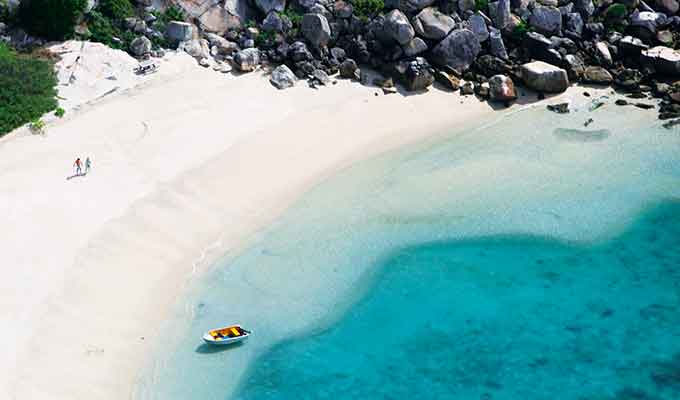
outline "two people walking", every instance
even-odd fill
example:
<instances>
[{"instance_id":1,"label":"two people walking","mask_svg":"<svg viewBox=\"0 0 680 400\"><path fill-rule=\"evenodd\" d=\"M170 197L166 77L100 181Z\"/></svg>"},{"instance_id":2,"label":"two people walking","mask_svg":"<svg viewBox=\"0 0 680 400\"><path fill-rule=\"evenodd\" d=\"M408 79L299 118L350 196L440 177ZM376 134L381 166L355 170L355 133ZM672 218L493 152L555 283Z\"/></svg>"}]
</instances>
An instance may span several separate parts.
<instances>
[{"instance_id":1,"label":"two people walking","mask_svg":"<svg viewBox=\"0 0 680 400\"><path fill-rule=\"evenodd\" d=\"M92 164L90 159L91 158L87 157L84 163L84 174L83 171L83 164L80 158L78 157L75 161L73 165L75 169L75 175L78 176L87 174L91 169Z\"/></svg>"}]
</instances>

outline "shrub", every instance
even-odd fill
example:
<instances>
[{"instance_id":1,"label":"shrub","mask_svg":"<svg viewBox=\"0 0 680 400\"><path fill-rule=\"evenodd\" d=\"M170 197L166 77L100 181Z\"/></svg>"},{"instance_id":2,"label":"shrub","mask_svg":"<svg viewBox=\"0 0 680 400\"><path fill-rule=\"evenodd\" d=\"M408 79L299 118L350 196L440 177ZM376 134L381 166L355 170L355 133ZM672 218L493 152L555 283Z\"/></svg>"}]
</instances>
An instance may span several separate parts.
<instances>
[{"instance_id":1,"label":"shrub","mask_svg":"<svg viewBox=\"0 0 680 400\"><path fill-rule=\"evenodd\" d=\"M43 121L42 120L38 118L31 121L29 125L29 130L34 134L44 134L45 125Z\"/></svg>"},{"instance_id":2,"label":"shrub","mask_svg":"<svg viewBox=\"0 0 680 400\"><path fill-rule=\"evenodd\" d=\"M489 1L487 0L475 0L475 7L476 11L488 12L488 5Z\"/></svg>"},{"instance_id":3,"label":"shrub","mask_svg":"<svg viewBox=\"0 0 680 400\"><path fill-rule=\"evenodd\" d=\"M39 118L45 113L52 111L57 107L56 94L56 77L53 71L53 66L50 62L32 57L16 54L0 42L0 136L9 132L16 128Z\"/></svg>"},{"instance_id":4,"label":"shrub","mask_svg":"<svg viewBox=\"0 0 680 400\"><path fill-rule=\"evenodd\" d=\"M613 4L606 9L605 15L606 19L615 20L621 20L626 16L627 12L626 6L622 4L616 3L618 4Z\"/></svg>"},{"instance_id":5,"label":"shrub","mask_svg":"<svg viewBox=\"0 0 680 400\"><path fill-rule=\"evenodd\" d=\"M72 36L74 31L74 26L81 15L87 4L87 0L25 0L20 3L18 14L20 24L31 34L53 40L60 40Z\"/></svg>"},{"instance_id":6,"label":"shrub","mask_svg":"<svg viewBox=\"0 0 680 400\"><path fill-rule=\"evenodd\" d=\"M106 17L97 11L92 11L88 16L88 29L90 33L89 39L94 42L99 42L105 44L111 48L127 50L132 40L134 40L134 34L127 30L120 28L121 24Z\"/></svg>"},{"instance_id":7,"label":"shrub","mask_svg":"<svg viewBox=\"0 0 680 400\"><path fill-rule=\"evenodd\" d=\"M355 15L362 19L371 18L380 13L385 7L383 0L352 0L351 2Z\"/></svg>"},{"instance_id":8,"label":"shrub","mask_svg":"<svg viewBox=\"0 0 680 400\"><path fill-rule=\"evenodd\" d=\"M60 118L62 118L65 114L65 110L62 108L60 107L55 110L55 115Z\"/></svg>"},{"instance_id":9,"label":"shrub","mask_svg":"<svg viewBox=\"0 0 680 400\"><path fill-rule=\"evenodd\" d=\"M294 29L295 28L299 28L300 25L302 20L303 15L295 11L290 8L287 8L281 15L285 17L292 23Z\"/></svg>"},{"instance_id":10,"label":"shrub","mask_svg":"<svg viewBox=\"0 0 680 400\"><path fill-rule=\"evenodd\" d=\"M512 33L512 37L516 40L522 40L531 29L527 24L526 22L522 21L520 21L515 27Z\"/></svg>"},{"instance_id":11,"label":"shrub","mask_svg":"<svg viewBox=\"0 0 680 400\"><path fill-rule=\"evenodd\" d=\"M118 22L130 17L134 14L134 9L132 3L128 0L101 0L97 10L103 15L113 20Z\"/></svg>"}]
</instances>

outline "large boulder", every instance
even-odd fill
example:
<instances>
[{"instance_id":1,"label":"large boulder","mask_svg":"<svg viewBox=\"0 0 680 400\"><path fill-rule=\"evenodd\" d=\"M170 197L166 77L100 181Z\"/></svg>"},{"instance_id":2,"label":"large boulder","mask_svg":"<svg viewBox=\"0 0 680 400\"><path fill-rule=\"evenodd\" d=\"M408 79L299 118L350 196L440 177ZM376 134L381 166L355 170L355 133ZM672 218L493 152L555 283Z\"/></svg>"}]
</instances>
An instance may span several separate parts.
<instances>
[{"instance_id":1,"label":"large boulder","mask_svg":"<svg viewBox=\"0 0 680 400\"><path fill-rule=\"evenodd\" d=\"M323 15L308 13L303 16L301 23L301 29L304 36L312 45L318 48L326 46L330 40L331 36L331 29L327 19Z\"/></svg>"},{"instance_id":2,"label":"large boulder","mask_svg":"<svg viewBox=\"0 0 680 400\"><path fill-rule=\"evenodd\" d=\"M296 78L295 74L291 71L289 67L285 65L280 65L272 71L270 81L273 85L279 89L284 89L289 88L294 86L296 82Z\"/></svg>"},{"instance_id":3,"label":"large boulder","mask_svg":"<svg viewBox=\"0 0 680 400\"><path fill-rule=\"evenodd\" d=\"M440 66L450 68L459 72L463 72L464 70L468 69L481 50L481 46L477 37L473 32L468 29L455 29L431 50L431 58L434 63Z\"/></svg>"},{"instance_id":4,"label":"large boulder","mask_svg":"<svg viewBox=\"0 0 680 400\"><path fill-rule=\"evenodd\" d=\"M165 35L168 41L176 45L177 43L187 41L192 39L193 35L193 26L192 24L180 21L172 21L167 24L166 29Z\"/></svg>"},{"instance_id":5,"label":"large boulder","mask_svg":"<svg viewBox=\"0 0 680 400\"><path fill-rule=\"evenodd\" d=\"M488 80L489 86L489 93L491 101L498 101L505 102L515 100L517 97L517 93L512 79L504 75L494 75Z\"/></svg>"},{"instance_id":6,"label":"large boulder","mask_svg":"<svg viewBox=\"0 0 680 400\"><path fill-rule=\"evenodd\" d=\"M433 8L426 8L416 15L413 20L413 27L416 33L423 38L438 41L444 38L455 26L455 21L449 16Z\"/></svg>"},{"instance_id":7,"label":"large boulder","mask_svg":"<svg viewBox=\"0 0 680 400\"><path fill-rule=\"evenodd\" d=\"M574 0L574 6L575 10L580 13L585 20L589 19L594 13L596 8L592 0Z\"/></svg>"},{"instance_id":8,"label":"large boulder","mask_svg":"<svg viewBox=\"0 0 680 400\"><path fill-rule=\"evenodd\" d=\"M352 58L348 58L341 63L339 67L339 72L341 77L347 79L358 79L358 67L356 62Z\"/></svg>"},{"instance_id":9,"label":"large boulder","mask_svg":"<svg viewBox=\"0 0 680 400\"><path fill-rule=\"evenodd\" d=\"M395 42L401 45L404 45L410 42L415 36L415 31L405 14L396 9L389 12L385 17L383 24L383 33L386 38Z\"/></svg>"},{"instance_id":10,"label":"large boulder","mask_svg":"<svg viewBox=\"0 0 680 400\"><path fill-rule=\"evenodd\" d=\"M242 72L250 72L255 70L258 66L260 62L260 57L259 50L255 48L249 48L240 51L236 53L233 59L233 63L238 70Z\"/></svg>"},{"instance_id":11,"label":"large boulder","mask_svg":"<svg viewBox=\"0 0 680 400\"><path fill-rule=\"evenodd\" d=\"M234 42L232 42L216 34L210 33L204 33L203 37L204 36L208 41L211 47L215 49L216 53L223 56L228 56L239 50L238 45Z\"/></svg>"},{"instance_id":12,"label":"large boulder","mask_svg":"<svg viewBox=\"0 0 680 400\"><path fill-rule=\"evenodd\" d=\"M641 51L640 62L644 65L650 66L659 74L671 76L680 76L680 52L670 48L662 46L657 46L647 50Z\"/></svg>"},{"instance_id":13,"label":"large boulder","mask_svg":"<svg viewBox=\"0 0 680 400\"><path fill-rule=\"evenodd\" d=\"M312 54L304 43L300 41L296 41L291 44L288 49L287 54L288 56L293 62L310 61L314 58Z\"/></svg>"},{"instance_id":14,"label":"large boulder","mask_svg":"<svg viewBox=\"0 0 680 400\"><path fill-rule=\"evenodd\" d=\"M680 2L679 4L677 0L656 0L656 5L664 12L669 15L673 15L677 13L680 8Z\"/></svg>"},{"instance_id":15,"label":"large boulder","mask_svg":"<svg viewBox=\"0 0 680 400\"><path fill-rule=\"evenodd\" d=\"M536 6L533 11L529 19L529 25L539 32L548 35L561 35L562 25L562 15L559 9L555 7Z\"/></svg>"},{"instance_id":16,"label":"large boulder","mask_svg":"<svg viewBox=\"0 0 680 400\"><path fill-rule=\"evenodd\" d=\"M568 75L565 70L541 61L535 61L521 65L520 73L523 81L528 87L536 91L544 93L557 93L565 91L569 85Z\"/></svg>"},{"instance_id":17,"label":"large boulder","mask_svg":"<svg viewBox=\"0 0 680 400\"><path fill-rule=\"evenodd\" d=\"M581 38L583 32L584 24L582 17L579 13L568 13L565 17L565 28L566 32L569 36L577 38Z\"/></svg>"},{"instance_id":18,"label":"large boulder","mask_svg":"<svg viewBox=\"0 0 680 400\"><path fill-rule=\"evenodd\" d=\"M193 57L199 60L210 56L210 51L208 41L204 39L201 40L195 39L179 43L178 50L182 50Z\"/></svg>"},{"instance_id":19,"label":"large boulder","mask_svg":"<svg viewBox=\"0 0 680 400\"><path fill-rule=\"evenodd\" d=\"M146 54L151 52L152 43L149 39L143 36L141 36L136 38L132 41L130 45L130 49L133 54L137 56L142 56Z\"/></svg>"},{"instance_id":20,"label":"large boulder","mask_svg":"<svg viewBox=\"0 0 680 400\"><path fill-rule=\"evenodd\" d=\"M258 9L262 11L266 15L272 11L283 12L285 8L286 4L286 0L253 0Z\"/></svg>"}]
</instances>

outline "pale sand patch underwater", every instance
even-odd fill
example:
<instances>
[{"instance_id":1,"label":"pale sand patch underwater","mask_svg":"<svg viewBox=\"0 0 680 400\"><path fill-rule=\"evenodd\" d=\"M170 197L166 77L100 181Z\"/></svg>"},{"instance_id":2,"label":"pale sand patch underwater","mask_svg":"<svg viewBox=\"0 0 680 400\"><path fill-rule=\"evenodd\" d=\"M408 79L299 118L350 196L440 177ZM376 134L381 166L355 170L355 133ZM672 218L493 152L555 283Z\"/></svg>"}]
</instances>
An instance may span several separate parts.
<instances>
[{"instance_id":1,"label":"pale sand patch underwater","mask_svg":"<svg viewBox=\"0 0 680 400\"><path fill-rule=\"evenodd\" d=\"M494 122L461 131L449 127L449 134L355 165L311 190L239 256L227 255L215 272L191 286L190 295L178 303L173 319L167 323L168 341L157 346L155 361L140 380L139 399L201 399L248 398L250 388L260 390L251 395L275 398L278 393L296 392L286 384L314 383L296 388L316 388L321 392L305 392L299 396L309 398L339 391L323 392L325 353L305 352L299 357L285 357L285 363L271 363L268 354L286 344L320 339L339 318L352 318L352 307L372 286L374 267L396 250L423 243L512 234L549 237L575 247L600 243L624 232L643 208L668 198L680 198L680 137L676 131L661 129L653 113L630 113L623 122L611 98L607 106L591 112L586 105L569 115L554 115L539 108L494 118ZM239 321L256 332L249 344L224 351L214 351L200 344L201 332L224 321ZM365 366L356 365L357 374L345 369L347 393L362 394L361 381L373 379ZM295 382L285 379L287 372L277 366L304 360L320 361L301 365L315 370ZM323 349L330 351L353 346L354 337L345 332L343 344ZM582 124L591 117L595 120L586 130ZM245 376L252 385L237 386ZM472 281L458 283L465 287L476 284ZM521 248L510 257L521 258ZM399 317L393 312L383 318Z\"/></svg>"},{"instance_id":2,"label":"pale sand patch underwater","mask_svg":"<svg viewBox=\"0 0 680 400\"><path fill-rule=\"evenodd\" d=\"M376 90L342 80L334 87L312 92L303 84L279 93L259 73L235 78L197 67L185 69L183 64L176 74L148 80L144 86L109 96L49 124L46 137L30 136L20 131L0 139L0 215L2 251L0 255L0 318L2 347L0 370L11 371L0 378L0 397L23 399L119 399L128 397L138 370L148 356L158 328L188 279L227 251L231 251L279 213L311 185L352 162L442 131L449 127L484 119L493 113L487 103L436 90L424 95L374 97ZM92 157L94 168L89 175L68 180L75 157ZM581 88L564 95L580 97Z\"/></svg>"}]
</instances>

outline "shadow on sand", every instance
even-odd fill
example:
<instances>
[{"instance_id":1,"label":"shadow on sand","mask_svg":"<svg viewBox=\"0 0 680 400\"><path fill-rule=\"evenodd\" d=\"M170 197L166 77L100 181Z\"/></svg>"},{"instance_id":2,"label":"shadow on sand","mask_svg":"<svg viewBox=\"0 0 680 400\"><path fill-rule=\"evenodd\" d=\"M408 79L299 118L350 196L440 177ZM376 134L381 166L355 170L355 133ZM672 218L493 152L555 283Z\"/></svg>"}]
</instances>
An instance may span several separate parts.
<instances>
[{"instance_id":1,"label":"shadow on sand","mask_svg":"<svg viewBox=\"0 0 680 400\"><path fill-rule=\"evenodd\" d=\"M67 177L66 180L70 180L77 177L84 177L88 174L86 173L78 173Z\"/></svg>"}]
</instances>

